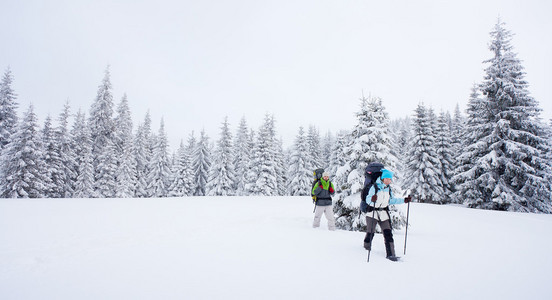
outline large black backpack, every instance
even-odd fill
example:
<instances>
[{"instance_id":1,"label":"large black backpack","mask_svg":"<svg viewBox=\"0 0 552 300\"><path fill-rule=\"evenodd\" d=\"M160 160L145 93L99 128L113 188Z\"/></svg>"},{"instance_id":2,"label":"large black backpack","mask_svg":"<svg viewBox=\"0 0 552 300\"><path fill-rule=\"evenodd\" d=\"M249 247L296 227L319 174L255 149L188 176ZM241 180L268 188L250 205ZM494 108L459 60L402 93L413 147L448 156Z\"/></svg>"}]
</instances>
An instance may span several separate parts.
<instances>
[{"instance_id":1,"label":"large black backpack","mask_svg":"<svg viewBox=\"0 0 552 300\"><path fill-rule=\"evenodd\" d=\"M318 168L320 169L315 169L313 173L313 182L311 188L311 196L313 200L313 202L316 202L316 197L313 193L312 191L317 182L322 178L322 174L324 173L324 169L322 168Z\"/></svg>"},{"instance_id":2,"label":"large black backpack","mask_svg":"<svg viewBox=\"0 0 552 300\"><path fill-rule=\"evenodd\" d=\"M372 162L368 164L365 170L365 180L364 187L361 194L361 199L360 208L361 212L367 212L368 208L368 205L366 201L367 194L369 193L371 187L374 186L377 194L378 186L374 184L376 182L377 178L381 176L382 174L381 170L384 168L384 164L377 162Z\"/></svg>"}]
</instances>

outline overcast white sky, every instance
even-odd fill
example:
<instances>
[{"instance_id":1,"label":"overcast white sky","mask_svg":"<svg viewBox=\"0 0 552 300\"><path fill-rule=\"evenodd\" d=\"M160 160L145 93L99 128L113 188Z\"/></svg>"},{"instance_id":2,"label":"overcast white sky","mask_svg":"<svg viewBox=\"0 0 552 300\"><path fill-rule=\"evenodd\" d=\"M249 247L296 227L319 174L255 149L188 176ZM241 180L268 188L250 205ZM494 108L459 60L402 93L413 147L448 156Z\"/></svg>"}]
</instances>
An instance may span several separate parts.
<instances>
[{"instance_id":1,"label":"overcast white sky","mask_svg":"<svg viewBox=\"0 0 552 300\"><path fill-rule=\"evenodd\" d=\"M381 97L392 118L411 115L420 100L436 109L453 111L458 102L464 111L472 84L481 82L485 65L481 62L493 56L488 47L491 31L499 15L514 34L513 45L526 70L531 93L540 103L545 120L552 118L552 97L550 76L552 47L552 2L543 0L505 1L408 1L296 0L261 1L257 0L147 1L0 0L0 72L11 68L22 113L32 102L41 120L50 113L56 119L67 99L75 112L80 108L88 113L108 64L110 68L115 104L127 93L135 126L142 121L147 111L151 113L154 132L163 116L172 149L193 130L197 133L204 128L212 140L217 140L221 123L226 115L234 131L243 115L252 128L258 129L266 112L275 115L278 131L287 145L291 144L299 126L317 125L322 134L329 130L349 129L354 125L361 92Z\"/></svg>"}]
</instances>

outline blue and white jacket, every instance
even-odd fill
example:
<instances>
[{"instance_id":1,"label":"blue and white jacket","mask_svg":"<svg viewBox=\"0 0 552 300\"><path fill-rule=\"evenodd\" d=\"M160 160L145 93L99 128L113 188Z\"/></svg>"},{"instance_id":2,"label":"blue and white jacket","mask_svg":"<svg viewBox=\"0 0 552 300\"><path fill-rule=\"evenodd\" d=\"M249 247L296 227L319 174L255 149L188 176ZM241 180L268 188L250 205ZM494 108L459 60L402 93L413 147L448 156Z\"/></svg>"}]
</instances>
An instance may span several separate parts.
<instances>
[{"instance_id":1,"label":"blue and white jacket","mask_svg":"<svg viewBox=\"0 0 552 300\"><path fill-rule=\"evenodd\" d=\"M375 203L371 201L372 196L377 192L374 185L371 187L367 195L366 200L369 206L376 209L375 212L370 212L366 213L366 216L371 217L373 216L380 221L384 221L389 219L389 215L387 209L389 205L398 204L404 204L404 198L397 198L393 196L390 186L383 184L381 178L378 178L375 183L378 187L377 197L377 201Z\"/></svg>"}]
</instances>

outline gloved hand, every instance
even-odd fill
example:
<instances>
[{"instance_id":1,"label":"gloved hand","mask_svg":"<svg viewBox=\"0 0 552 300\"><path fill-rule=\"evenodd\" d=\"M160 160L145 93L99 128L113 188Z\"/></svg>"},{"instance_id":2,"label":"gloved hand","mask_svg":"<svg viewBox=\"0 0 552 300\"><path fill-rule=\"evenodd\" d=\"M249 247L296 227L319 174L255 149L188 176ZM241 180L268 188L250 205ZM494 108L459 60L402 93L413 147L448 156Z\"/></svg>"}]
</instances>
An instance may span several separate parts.
<instances>
[{"instance_id":1,"label":"gloved hand","mask_svg":"<svg viewBox=\"0 0 552 300\"><path fill-rule=\"evenodd\" d=\"M377 195L373 195L371 198L372 203L373 202L376 202L377 200Z\"/></svg>"},{"instance_id":2,"label":"gloved hand","mask_svg":"<svg viewBox=\"0 0 552 300\"><path fill-rule=\"evenodd\" d=\"M366 201L361 201L360 205L360 209L362 213L366 213L367 212L368 204L367 205Z\"/></svg>"},{"instance_id":3,"label":"gloved hand","mask_svg":"<svg viewBox=\"0 0 552 300\"><path fill-rule=\"evenodd\" d=\"M408 196L404 198L404 202L407 203L411 202L412 200L411 196Z\"/></svg>"}]
</instances>

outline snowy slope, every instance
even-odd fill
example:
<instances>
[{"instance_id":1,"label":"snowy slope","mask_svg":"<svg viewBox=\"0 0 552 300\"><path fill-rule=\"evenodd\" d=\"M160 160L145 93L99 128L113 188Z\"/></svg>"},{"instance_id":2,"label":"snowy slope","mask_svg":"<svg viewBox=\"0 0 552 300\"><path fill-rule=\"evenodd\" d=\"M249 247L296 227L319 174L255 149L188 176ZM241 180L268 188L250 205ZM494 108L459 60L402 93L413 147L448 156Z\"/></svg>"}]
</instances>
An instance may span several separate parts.
<instances>
[{"instance_id":1,"label":"snowy slope","mask_svg":"<svg viewBox=\"0 0 552 300\"><path fill-rule=\"evenodd\" d=\"M187 198L141 199L72 199L0 200L0 299L375 299L550 299L551 241L552 215L542 215L475 210L454 206L411 204L407 254L399 264L386 260L382 236L377 234L370 263L366 262L366 252L362 247L363 233L341 231L329 232L324 222L321 229L311 229L312 207L309 197L192 197ZM403 253L404 231L396 231L395 236L397 253Z\"/></svg>"}]
</instances>

